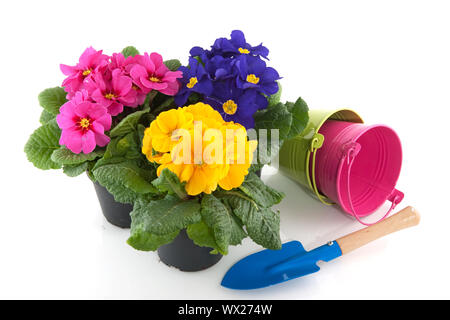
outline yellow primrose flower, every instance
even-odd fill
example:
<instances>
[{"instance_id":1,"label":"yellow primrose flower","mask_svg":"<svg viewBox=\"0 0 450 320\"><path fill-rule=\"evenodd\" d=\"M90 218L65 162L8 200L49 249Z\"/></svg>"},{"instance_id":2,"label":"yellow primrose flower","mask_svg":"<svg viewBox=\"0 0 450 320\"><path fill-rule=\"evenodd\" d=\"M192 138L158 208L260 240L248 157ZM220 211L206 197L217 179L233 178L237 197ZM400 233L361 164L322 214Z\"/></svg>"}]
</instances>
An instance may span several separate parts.
<instances>
[{"instance_id":1,"label":"yellow primrose flower","mask_svg":"<svg viewBox=\"0 0 450 320\"><path fill-rule=\"evenodd\" d=\"M162 113L151 123L150 128L145 129L142 151L150 161L160 164L157 170L157 175L160 176L161 172L166 168L176 174L181 182L186 182L185 188L187 193L194 196L202 193L211 194L219 185L224 189L229 190L240 186L244 180L253 159L253 153L257 145L256 141L248 141L246 129L242 125L231 122L225 122L219 113L210 106L203 103L199 103L187 107L175 109L161 117ZM168 132L182 128L178 141L173 142ZM158 143L154 143L157 136ZM155 155L155 150L160 152Z\"/></svg>"},{"instance_id":2,"label":"yellow primrose flower","mask_svg":"<svg viewBox=\"0 0 450 320\"><path fill-rule=\"evenodd\" d=\"M162 163L163 159L163 158L166 154L167 153L162 153L154 151L152 143L152 137L150 127L145 129L142 144L142 150L141 148L142 153L146 155L147 159L151 162ZM167 154L169 156L170 158L170 154Z\"/></svg>"},{"instance_id":3,"label":"yellow primrose flower","mask_svg":"<svg viewBox=\"0 0 450 320\"><path fill-rule=\"evenodd\" d=\"M197 195L201 193L205 193L209 194L216 190L221 170L218 166L205 163L201 163L195 164L196 163L187 164L181 163L179 164L172 161L170 162L161 164L156 171L159 177L163 169L167 168L171 171L176 174L181 182L186 182L185 189L189 195Z\"/></svg>"},{"instance_id":4,"label":"yellow primrose flower","mask_svg":"<svg viewBox=\"0 0 450 320\"><path fill-rule=\"evenodd\" d=\"M193 105L187 106L182 109L192 114L195 121L202 121L205 127L215 127L218 125L214 122L217 122L221 124L225 123L225 122L219 112L213 109L210 105L200 102Z\"/></svg>"},{"instance_id":5,"label":"yellow primrose flower","mask_svg":"<svg viewBox=\"0 0 450 320\"><path fill-rule=\"evenodd\" d=\"M163 153L168 152L179 142L174 130L183 129L189 130L191 128L193 120L193 116L191 113L187 112L181 108L173 109L160 113L156 119L150 124L150 133L152 141L152 146L155 151Z\"/></svg>"},{"instance_id":6,"label":"yellow primrose flower","mask_svg":"<svg viewBox=\"0 0 450 320\"><path fill-rule=\"evenodd\" d=\"M226 139L224 149L225 147L225 159L228 168L227 173L218 183L222 189L229 190L239 187L243 182L250 166L253 160L253 154L257 146L257 140L247 140L247 133L245 127L239 124L231 122L227 122L222 128L222 132L225 132Z\"/></svg>"},{"instance_id":7,"label":"yellow primrose flower","mask_svg":"<svg viewBox=\"0 0 450 320\"><path fill-rule=\"evenodd\" d=\"M188 195L197 195L201 193L205 193L209 194L216 190L218 181L226 175L223 153L223 141L220 129L206 127L202 124L194 124L194 129L189 131L190 139L184 139L171 150L171 162L161 164L157 171L158 177L163 169L167 168L176 174L181 182L186 182L185 188ZM220 124L216 122L218 128L220 128Z\"/></svg>"}]
</instances>

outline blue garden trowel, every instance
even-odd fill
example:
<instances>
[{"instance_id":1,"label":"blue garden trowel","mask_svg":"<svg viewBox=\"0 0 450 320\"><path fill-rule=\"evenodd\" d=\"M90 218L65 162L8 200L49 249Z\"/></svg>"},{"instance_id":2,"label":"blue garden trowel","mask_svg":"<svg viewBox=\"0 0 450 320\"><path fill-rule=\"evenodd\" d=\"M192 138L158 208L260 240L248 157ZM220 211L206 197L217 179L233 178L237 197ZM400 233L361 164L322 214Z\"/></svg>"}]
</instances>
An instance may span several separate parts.
<instances>
[{"instance_id":1,"label":"blue garden trowel","mask_svg":"<svg viewBox=\"0 0 450 320\"><path fill-rule=\"evenodd\" d=\"M420 215L413 207L407 207L406 208L386 219L376 224L350 234L310 251L306 251L300 242L296 241L287 242L282 246L281 250L264 250L246 257L239 261L229 269L222 281L222 286L233 289L247 290L260 288L276 284L316 272L320 270L316 263L319 261L323 261L327 262L388 234L398 231L405 228L417 225L420 220Z\"/></svg>"}]
</instances>

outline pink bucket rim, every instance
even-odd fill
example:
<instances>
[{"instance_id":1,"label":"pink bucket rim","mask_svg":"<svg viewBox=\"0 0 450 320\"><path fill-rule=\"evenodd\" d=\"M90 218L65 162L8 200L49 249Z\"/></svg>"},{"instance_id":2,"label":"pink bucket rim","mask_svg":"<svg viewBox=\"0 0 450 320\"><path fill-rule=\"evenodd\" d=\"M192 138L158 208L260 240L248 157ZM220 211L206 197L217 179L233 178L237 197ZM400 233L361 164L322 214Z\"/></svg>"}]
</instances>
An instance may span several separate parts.
<instances>
[{"instance_id":1,"label":"pink bucket rim","mask_svg":"<svg viewBox=\"0 0 450 320\"><path fill-rule=\"evenodd\" d=\"M401 165L403 158L403 152L400 138L395 130L390 126L382 124L377 124L369 125L361 124L355 135L351 137L351 139L347 141L351 149L347 150L348 154L344 154L344 157L338 165L338 170L336 176L336 180L334 184L336 189L337 202L344 212L351 215L364 225L369 225L374 224L382 220L389 215L389 214L403 198L404 194L395 188L396 185L400 176L400 170L398 173L393 182L393 190L387 196L385 201L381 202L377 207L369 212L357 213L354 207L353 208L354 203L351 196L350 185L350 173L352 169L352 165L355 158L350 156L354 149L351 145L358 143L358 141L362 136L375 129L381 128L383 130L387 130L391 135L388 140L393 141L394 138L396 143L399 147L397 151L400 163ZM380 219L372 223L363 222L360 218L368 216L375 212L385 204L386 200L389 201L391 202L391 206L388 212ZM347 174L341 174L341 172L344 167L345 161L350 161ZM357 123L353 123L346 127L347 128L353 127L353 124L359 125ZM347 179L347 186L343 186L344 179ZM347 190L343 190L342 188L347 188ZM345 199L346 194L348 198Z\"/></svg>"}]
</instances>

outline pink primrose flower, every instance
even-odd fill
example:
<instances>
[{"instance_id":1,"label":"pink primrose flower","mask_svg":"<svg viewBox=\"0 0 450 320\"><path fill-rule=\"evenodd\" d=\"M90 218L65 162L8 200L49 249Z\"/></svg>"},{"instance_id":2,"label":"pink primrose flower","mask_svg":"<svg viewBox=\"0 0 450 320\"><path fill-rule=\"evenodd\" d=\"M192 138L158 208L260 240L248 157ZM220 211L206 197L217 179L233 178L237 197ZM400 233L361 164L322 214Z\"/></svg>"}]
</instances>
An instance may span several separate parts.
<instances>
[{"instance_id":1,"label":"pink primrose flower","mask_svg":"<svg viewBox=\"0 0 450 320\"><path fill-rule=\"evenodd\" d=\"M93 151L97 146L104 147L109 143L110 139L104 132L110 130L112 119L106 108L96 103L86 101L82 101L78 103L74 99L65 103L60 109L60 114L57 115L56 120L62 131L59 143L65 146L74 153L78 154L81 152L87 154Z\"/></svg>"},{"instance_id":2,"label":"pink primrose flower","mask_svg":"<svg viewBox=\"0 0 450 320\"><path fill-rule=\"evenodd\" d=\"M109 113L113 116L115 116L122 112L124 106L136 107L137 106L136 102L137 92L131 88L133 84L131 78L123 74L121 70L118 68L112 71L111 75L106 71L106 75L101 73L97 73L88 81L87 86L93 100L103 106L107 108Z\"/></svg>"},{"instance_id":3,"label":"pink primrose flower","mask_svg":"<svg viewBox=\"0 0 450 320\"><path fill-rule=\"evenodd\" d=\"M130 73L134 83L146 94L152 90L156 90L164 94L173 96L179 91L179 85L177 79L182 78L182 71L171 71L166 67L160 54L156 53L151 53L149 56L146 52L143 56L135 56L137 63L131 68Z\"/></svg>"},{"instance_id":4,"label":"pink primrose flower","mask_svg":"<svg viewBox=\"0 0 450 320\"><path fill-rule=\"evenodd\" d=\"M78 63L74 66L70 66L63 64L60 65L60 70L68 77L63 81L62 85L67 93L68 93L67 98L71 99L75 93L84 87L83 85L85 81L90 78L93 74L106 67L109 60L109 56L102 54L102 50L98 51L89 46L83 53L80 57Z\"/></svg>"}]
</instances>

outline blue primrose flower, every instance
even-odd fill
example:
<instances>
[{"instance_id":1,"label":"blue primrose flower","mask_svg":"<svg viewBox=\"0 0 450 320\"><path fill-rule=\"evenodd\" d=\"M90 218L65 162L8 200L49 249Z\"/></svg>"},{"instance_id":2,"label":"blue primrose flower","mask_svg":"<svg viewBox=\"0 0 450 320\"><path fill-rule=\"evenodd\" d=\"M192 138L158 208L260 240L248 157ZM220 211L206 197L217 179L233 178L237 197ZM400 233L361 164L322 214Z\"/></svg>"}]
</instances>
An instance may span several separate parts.
<instances>
[{"instance_id":1,"label":"blue primrose flower","mask_svg":"<svg viewBox=\"0 0 450 320\"><path fill-rule=\"evenodd\" d=\"M189 58L189 67L181 66L178 70L183 72L183 77L180 81L180 90L174 98L175 104L178 106L183 106L187 101L191 93L194 92L205 95L209 95L212 94L213 86L210 78L208 74L205 70L201 63L199 63L195 58Z\"/></svg>"},{"instance_id":2,"label":"blue primrose flower","mask_svg":"<svg viewBox=\"0 0 450 320\"><path fill-rule=\"evenodd\" d=\"M246 89L252 88L268 96L277 93L279 89L278 85L276 81L281 79L277 71L270 67L266 67L266 63L262 60L256 57L242 55L237 58L235 65L238 70L239 75L236 79L237 88Z\"/></svg>"},{"instance_id":3,"label":"blue primrose flower","mask_svg":"<svg viewBox=\"0 0 450 320\"><path fill-rule=\"evenodd\" d=\"M220 81L238 77L238 70L234 66L236 60L229 58L225 58L221 56L215 56L205 62L205 69L208 73L213 81Z\"/></svg>"},{"instance_id":4,"label":"blue primrose flower","mask_svg":"<svg viewBox=\"0 0 450 320\"><path fill-rule=\"evenodd\" d=\"M266 108L268 103L266 98L253 89L243 90L236 87L233 83L233 81L223 81L214 84L213 96L208 96L204 98L204 102L210 105L221 114L224 120L239 123L249 129L254 127L254 120L253 115L258 110Z\"/></svg>"},{"instance_id":5,"label":"blue primrose flower","mask_svg":"<svg viewBox=\"0 0 450 320\"><path fill-rule=\"evenodd\" d=\"M210 50L206 50L200 47L193 47L190 51L189 67L180 67L179 70L183 72L183 77L180 82L182 87L175 97L175 103L179 106L183 106L193 92L201 94L201 101L209 104L221 114L225 121L233 121L241 124L248 129L254 127L254 115L256 111L267 107L268 102L266 97L276 93L279 89L277 82L280 78L278 72L274 69L266 66L262 58L267 59L269 50L261 44L255 47L248 44L242 31L234 30L231 34L231 39L221 38L216 40Z\"/></svg>"},{"instance_id":6,"label":"blue primrose flower","mask_svg":"<svg viewBox=\"0 0 450 320\"><path fill-rule=\"evenodd\" d=\"M234 30L231 34L231 39L221 38L217 39L212 47L211 51L213 55L221 55L225 57L243 55L247 55L260 56L266 59L268 59L269 50L261 44L257 46L252 46L247 43L243 32L239 30Z\"/></svg>"},{"instance_id":7,"label":"blue primrose flower","mask_svg":"<svg viewBox=\"0 0 450 320\"><path fill-rule=\"evenodd\" d=\"M191 57L199 57L202 62L204 63L211 58L212 58L213 55L211 51L203 49L203 48L196 46L192 48L191 47L190 53L189 51Z\"/></svg>"}]
</instances>

